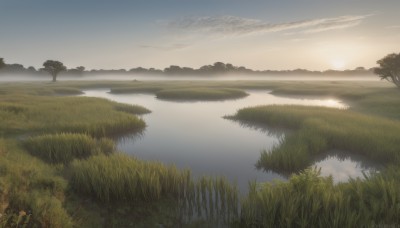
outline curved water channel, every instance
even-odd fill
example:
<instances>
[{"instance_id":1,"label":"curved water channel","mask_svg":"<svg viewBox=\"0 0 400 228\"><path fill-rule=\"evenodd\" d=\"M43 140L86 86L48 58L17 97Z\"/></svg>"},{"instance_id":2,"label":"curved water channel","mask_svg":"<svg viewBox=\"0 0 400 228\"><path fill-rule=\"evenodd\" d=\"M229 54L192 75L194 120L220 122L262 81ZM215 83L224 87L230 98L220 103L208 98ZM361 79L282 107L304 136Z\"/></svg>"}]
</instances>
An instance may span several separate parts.
<instances>
[{"instance_id":1,"label":"curved water channel","mask_svg":"<svg viewBox=\"0 0 400 228\"><path fill-rule=\"evenodd\" d=\"M255 169L255 165L260 156L260 152L278 144L280 139L284 134L276 130L272 131L267 129L250 127L228 119L224 119L223 116L234 114L238 109L258 105L281 104L291 104L315 106L324 106L338 108L347 108L346 104L334 99L291 98L275 96L266 91L247 91L249 96L236 100L197 102L178 102L157 99L154 94L111 94L108 89L85 90L83 96L105 98L116 102L141 105L149 109L153 112L142 116L148 126L141 136L124 137L118 140L118 149L144 160L156 160L168 164L174 164L179 168L190 168L194 176L209 175L218 175L227 177L230 181L236 181L240 190L246 192L249 181L254 180L262 182L285 178L278 174ZM320 158L314 165L321 168L321 173L325 176L332 175L335 182L345 181L350 177L362 177L362 172L369 172L370 166L358 157L338 156L334 153Z\"/></svg>"}]
</instances>

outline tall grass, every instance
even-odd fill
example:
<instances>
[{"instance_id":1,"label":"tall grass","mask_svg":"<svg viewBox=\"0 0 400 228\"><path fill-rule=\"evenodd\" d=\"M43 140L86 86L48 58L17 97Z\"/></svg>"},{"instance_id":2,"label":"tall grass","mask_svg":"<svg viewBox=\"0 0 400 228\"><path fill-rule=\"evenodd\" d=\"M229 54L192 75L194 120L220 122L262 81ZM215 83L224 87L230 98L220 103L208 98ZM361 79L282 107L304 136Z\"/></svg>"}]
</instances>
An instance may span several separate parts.
<instances>
[{"instance_id":1,"label":"tall grass","mask_svg":"<svg viewBox=\"0 0 400 228\"><path fill-rule=\"evenodd\" d=\"M312 159L315 155L326 151L329 149L339 149L354 153L361 154L375 161L383 163L392 163L400 160L400 139L400 122L377 117L365 115L346 110L339 110L330 108L316 107L292 106L259 106L261 107L248 108L239 110L233 118L240 120L248 121L276 126L285 127L296 130L290 134L277 146L268 151L263 151L257 166L270 170L287 173L298 171L307 167L312 163Z\"/></svg>"},{"instance_id":2,"label":"tall grass","mask_svg":"<svg viewBox=\"0 0 400 228\"><path fill-rule=\"evenodd\" d=\"M73 227L72 217L64 210L63 205L65 198L65 191L67 187L67 181L59 176L57 169L48 165L23 151L16 143L10 140L0 139L0 212L2 215L0 218L0 227Z\"/></svg>"},{"instance_id":3,"label":"tall grass","mask_svg":"<svg viewBox=\"0 0 400 228\"><path fill-rule=\"evenodd\" d=\"M59 134L50 134L32 137L26 140L25 146L30 153L39 157L50 163L62 163L66 164L70 162L76 158L80 159L89 157L89 156L102 153L109 153L114 152L115 148L115 144L112 140L104 138L97 140L87 135L83 134L61 133Z\"/></svg>"},{"instance_id":4,"label":"tall grass","mask_svg":"<svg viewBox=\"0 0 400 228\"><path fill-rule=\"evenodd\" d=\"M241 226L246 227L369 227L374 226L378 227L383 225L394 226L398 225L400 221L399 217L400 209L398 206L400 202L400 182L398 181L399 173L398 169L393 173L384 175L379 174L368 177L365 181L354 179L347 183L336 185L333 184L332 178L320 177L317 170L308 169L298 174L291 177L288 182L279 182L257 185L253 183L247 197L242 201L241 214Z\"/></svg>"},{"instance_id":5,"label":"tall grass","mask_svg":"<svg viewBox=\"0 0 400 228\"><path fill-rule=\"evenodd\" d=\"M180 171L173 166L166 166L158 162L147 162L138 160L129 156L117 153L108 156L104 155L100 155L94 156L86 160L77 160L72 163L71 170L71 186L76 192L94 197L98 201L106 203L120 201L120 202L155 201L165 198L171 198L175 199L181 219L185 221L190 221L194 218L206 218L211 220L226 221L233 218L232 214L237 214L239 201L236 187L223 178L215 178L203 177L198 180L193 180L189 170Z\"/></svg>"}]
</instances>

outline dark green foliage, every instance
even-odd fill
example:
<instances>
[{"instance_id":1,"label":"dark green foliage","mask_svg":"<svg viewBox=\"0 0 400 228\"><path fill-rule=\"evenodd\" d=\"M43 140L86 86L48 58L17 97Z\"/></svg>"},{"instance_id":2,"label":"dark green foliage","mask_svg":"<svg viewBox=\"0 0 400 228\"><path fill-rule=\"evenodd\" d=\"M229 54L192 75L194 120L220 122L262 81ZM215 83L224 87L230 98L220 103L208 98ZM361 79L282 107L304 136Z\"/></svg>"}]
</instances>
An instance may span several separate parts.
<instances>
[{"instance_id":1,"label":"dark green foliage","mask_svg":"<svg viewBox=\"0 0 400 228\"><path fill-rule=\"evenodd\" d=\"M6 66L6 65L3 58L0 58L0 69Z\"/></svg>"},{"instance_id":2,"label":"dark green foliage","mask_svg":"<svg viewBox=\"0 0 400 228\"><path fill-rule=\"evenodd\" d=\"M399 54L393 53L394 54L390 54L376 62L379 64L379 67L375 68L374 71L375 74L378 74L381 79L385 79L393 83L398 87L400 88L400 52Z\"/></svg>"},{"instance_id":3,"label":"dark green foliage","mask_svg":"<svg viewBox=\"0 0 400 228\"><path fill-rule=\"evenodd\" d=\"M57 75L61 72L64 71L68 70L67 69L61 62L53 60L48 60L43 63L44 68L43 69L51 74L53 78L53 82L56 82Z\"/></svg>"}]
</instances>

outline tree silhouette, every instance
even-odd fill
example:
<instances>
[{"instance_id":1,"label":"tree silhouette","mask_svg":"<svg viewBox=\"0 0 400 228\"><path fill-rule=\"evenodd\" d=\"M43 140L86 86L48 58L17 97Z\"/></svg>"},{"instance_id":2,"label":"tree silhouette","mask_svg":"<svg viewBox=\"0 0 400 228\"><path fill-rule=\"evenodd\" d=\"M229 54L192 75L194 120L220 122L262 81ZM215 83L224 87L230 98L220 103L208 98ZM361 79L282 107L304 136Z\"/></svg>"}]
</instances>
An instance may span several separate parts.
<instances>
[{"instance_id":1,"label":"tree silhouette","mask_svg":"<svg viewBox=\"0 0 400 228\"><path fill-rule=\"evenodd\" d=\"M82 72L86 69L85 68L84 66L80 66L76 67L77 70L81 72Z\"/></svg>"},{"instance_id":2,"label":"tree silhouette","mask_svg":"<svg viewBox=\"0 0 400 228\"><path fill-rule=\"evenodd\" d=\"M6 65L3 58L0 58L0 69L6 66Z\"/></svg>"},{"instance_id":3,"label":"tree silhouette","mask_svg":"<svg viewBox=\"0 0 400 228\"><path fill-rule=\"evenodd\" d=\"M383 58L377 61L380 67L375 68L374 73L379 75L382 79L385 79L393 83L398 87L400 88L400 53L398 54L392 53L394 54L390 54Z\"/></svg>"},{"instance_id":4,"label":"tree silhouette","mask_svg":"<svg viewBox=\"0 0 400 228\"><path fill-rule=\"evenodd\" d=\"M52 60L47 60L47 61L43 63L44 69L42 70L44 70L51 74L53 78L53 82L56 82L57 75L62 71L65 71L66 69L66 67L61 62Z\"/></svg>"}]
</instances>

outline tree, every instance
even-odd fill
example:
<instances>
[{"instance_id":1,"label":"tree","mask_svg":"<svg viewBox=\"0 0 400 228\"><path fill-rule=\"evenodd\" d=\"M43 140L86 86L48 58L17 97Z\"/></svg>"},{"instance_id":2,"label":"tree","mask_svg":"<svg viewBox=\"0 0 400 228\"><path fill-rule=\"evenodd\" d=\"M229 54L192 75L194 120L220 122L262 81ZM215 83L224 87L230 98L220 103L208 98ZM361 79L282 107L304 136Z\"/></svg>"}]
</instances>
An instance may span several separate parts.
<instances>
[{"instance_id":1,"label":"tree","mask_svg":"<svg viewBox=\"0 0 400 228\"><path fill-rule=\"evenodd\" d=\"M37 70L32 66L31 66L26 69L32 72L35 72Z\"/></svg>"},{"instance_id":2,"label":"tree","mask_svg":"<svg viewBox=\"0 0 400 228\"><path fill-rule=\"evenodd\" d=\"M44 69L46 71L51 74L53 78L53 82L56 82L56 78L59 73L66 70L66 67L61 62L52 60L47 60L47 61L43 63Z\"/></svg>"},{"instance_id":3,"label":"tree","mask_svg":"<svg viewBox=\"0 0 400 228\"><path fill-rule=\"evenodd\" d=\"M398 87L400 88L400 53L398 54L392 53L394 54L390 54L383 58L377 61L377 62L380 66L374 69L374 73L379 75L378 76L382 78L380 79L385 79L393 83Z\"/></svg>"},{"instance_id":4,"label":"tree","mask_svg":"<svg viewBox=\"0 0 400 228\"><path fill-rule=\"evenodd\" d=\"M181 73L182 69L180 66L172 65L169 67L164 69L164 72L168 74L176 74Z\"/></svg>"},{"instance_id":5,"label":"tree","mask_svg":"<svg viewBox=\"0 0 400 228\"><path fill-rule=\"evenodd\" d=\"M85 67L83 66L79 66L75 68L77 69L77 70L82 73L85 69Z\"/></svg>"},{"instance_id":6,"label":"tree","mask_svg":"<svg viewBox=\"0 0 400 228\"><path fill-rule=\"evenodd\" d=\"M6 66L6 65L3 58L0 58L0 69Z\"/></svg>"}]
</instances>

